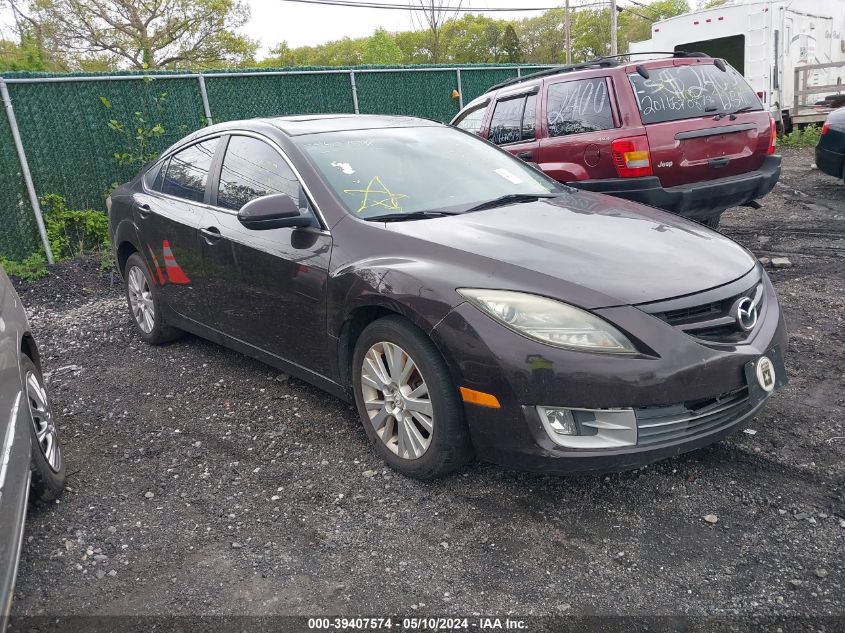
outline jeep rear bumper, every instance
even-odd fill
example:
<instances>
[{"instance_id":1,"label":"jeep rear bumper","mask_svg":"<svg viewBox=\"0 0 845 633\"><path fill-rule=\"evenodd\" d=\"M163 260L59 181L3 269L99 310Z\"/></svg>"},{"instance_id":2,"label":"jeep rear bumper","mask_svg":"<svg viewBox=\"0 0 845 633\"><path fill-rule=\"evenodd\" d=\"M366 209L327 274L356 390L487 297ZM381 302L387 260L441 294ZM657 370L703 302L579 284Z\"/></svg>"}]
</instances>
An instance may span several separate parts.
<instances>
[{"instance_id":1,"label":"jeep rear bumper","mask_svg":"<svg viewBox=\"0 0 845 633\"><path fill-rule=\"evenodd\" d=\"M771 155L766 157L761 167L756 171L729 177L665 188L660 185L659 177L624 178L589 180L567 183L578 188L620 197L670 211L694 219L704 219L719 215L727 208L739 206L766 195L773 189L780 175L781 167L781 155Z\"/></svg>"}]
</instances>

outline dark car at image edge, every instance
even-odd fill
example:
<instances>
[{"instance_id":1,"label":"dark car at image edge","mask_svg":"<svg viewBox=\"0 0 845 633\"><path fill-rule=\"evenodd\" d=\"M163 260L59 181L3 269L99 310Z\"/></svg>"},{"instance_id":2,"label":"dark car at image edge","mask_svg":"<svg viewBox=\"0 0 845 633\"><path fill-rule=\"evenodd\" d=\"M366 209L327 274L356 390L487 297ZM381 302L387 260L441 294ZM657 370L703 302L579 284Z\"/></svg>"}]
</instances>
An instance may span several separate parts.
<instances>
[{"instance_id":1,"label":"dark car at image edge","mask_svg":"<svg viewBox=\"0 0 845 633\"><path fill-rule=\"evenodd\" d=\"M823 124L820 137L815 150L816 166L825 174L841 179L845 184L845 108L840 108L830 113Z\"/></svg>"},{"instance_id":2,"label":"dark car at image edge","mask_svg":"<svg viewBox=\"0 0 845 633\"><path fill-rule=\"evenodd\" d=\"M520 468L556 473L623 470L712 443L750 418L785 379L786 332L775 290L753 255L726 237L688 220L625 200L565 187L504 151L464 131L411 117L336 115L302 116L223 123L195 132L170 148L133 180L115 190L108 201L111 237L138 335L153 345L172 341L183 329L267 362L356 404L361 421L378 454L396 470L421 479L457 470L476 457Z\"/></svg>"},{"instance_id":3,"label":"dark car at image edge","mask_svg":"<svg viewBox=\"0 0 845 633\"><path fill-rule=\"evenodd\" d=\"M775 154L776 125L744 78L726 62L700 53L678 53L668 58L626 62L608 58L557 67L500 83L466 105L451 123L499 145L520 158L533 163L554 179L583 189L610 194L665 209L716 227L724 210L737 206L760 206L756 201L771 191L779 178L781 157Z\"/></svg>"},{"instance_id":4,"label":"dark car at image edge","mask_svg":"<svg viewBox=\"0 0 845 633\"><path fill-rule=\"evenodd\" d=\"M54 502L63 492L66 469L52 411L41 369L41 356L20 298L4 270L0 266L0 633L4 631L8 621L19 558L23 544L26 514L29 504Z\"/></svg>"}]
</instances>

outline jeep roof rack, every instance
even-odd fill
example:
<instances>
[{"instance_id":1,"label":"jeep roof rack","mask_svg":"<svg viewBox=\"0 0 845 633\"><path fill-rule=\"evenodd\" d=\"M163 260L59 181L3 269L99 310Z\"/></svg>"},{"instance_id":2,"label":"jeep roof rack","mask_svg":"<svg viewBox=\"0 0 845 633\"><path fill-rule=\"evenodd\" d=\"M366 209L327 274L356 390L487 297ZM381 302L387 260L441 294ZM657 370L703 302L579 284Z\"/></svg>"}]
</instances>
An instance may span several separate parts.
<instances>
[{"instance_id":1,"label":"jeep roof rack","mask_svg":"<svg viewBox=\"0 0 845 633\"><path fill-rule=\"evenodd\" d=\"M543 77L582 70L611 67L619 65L618 59L634 55L668 55L681 58L710 58L708 54L700 52L674 51L642 51L644 52L629 53L612 56L606 56L575 64L561 65L519 77L512 78L491 86L484 94L508 86Z\"/></svg>"}]
</instances>

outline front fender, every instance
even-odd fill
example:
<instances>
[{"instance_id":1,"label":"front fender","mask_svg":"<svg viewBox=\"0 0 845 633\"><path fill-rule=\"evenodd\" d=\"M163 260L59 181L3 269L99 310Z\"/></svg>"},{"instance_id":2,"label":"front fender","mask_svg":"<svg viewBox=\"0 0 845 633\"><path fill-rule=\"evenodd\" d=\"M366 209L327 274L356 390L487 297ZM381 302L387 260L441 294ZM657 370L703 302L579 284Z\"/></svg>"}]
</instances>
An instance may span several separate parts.
<instances>
[{"instance_id":1,"label":"front fender","mask_svg":"<svg viewBox=\"0 0 845 633\"><path fill-rule=\"evenodd\" d=\"M344 324L358 309L368 307L380 307L402 315L428 334L459 300L453 289L435 288L423 281L432 266L423 260L391 257L370 260L345 267L335 272L330 287L332 291L329 298L329 334L338 338Z\"/></svg>"}]
</instances>

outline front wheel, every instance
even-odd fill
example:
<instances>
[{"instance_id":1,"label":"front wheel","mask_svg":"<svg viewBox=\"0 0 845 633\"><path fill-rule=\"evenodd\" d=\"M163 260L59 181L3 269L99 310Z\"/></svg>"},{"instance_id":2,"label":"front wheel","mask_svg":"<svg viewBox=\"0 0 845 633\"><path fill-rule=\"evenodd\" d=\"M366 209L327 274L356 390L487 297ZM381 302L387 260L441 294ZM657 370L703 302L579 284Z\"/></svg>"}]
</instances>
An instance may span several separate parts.
<instances>
[{"instance_id":1,"label":"front wheel","mask_svg":"<svg viewBox=\"0 0 845 633\"><path fill-rule=\"evenodd\" d=\"M63 491L65 479L65 467L55 422L41 373L29 357L21 356L21 365L24 387L30 413L31 449L31 487L33 500L46 503L56 500Z\"/></svg>"},{"instance_id":2,"label":"front wheel","mask_svg":"<svg viewBox=\"0 0 845 633\"><path fill-rule=\"evenodd\" d=\"M717 215L705 219L701 222L709 228L714 229L719 228L721 215Z\"/></svg>"},{"instance_id":3,"label":"front wheel","mask_svg":"<svg viewBox=\"0 0 845 633\"><path fill-rule=\"evenodd\" d=\"M353 358L353 387L357 408L364 427L377 452L392 468L405 475L420 479L431 479L456 471L470 462L474 454L463 414L463 409L445 362L430 339L415 326L399 316L390 316L375 321L364 330L357 341Z\"/></svg>"}]
</instances>

